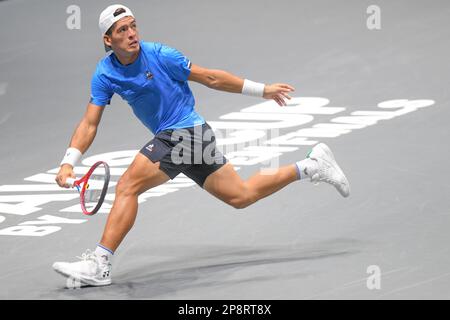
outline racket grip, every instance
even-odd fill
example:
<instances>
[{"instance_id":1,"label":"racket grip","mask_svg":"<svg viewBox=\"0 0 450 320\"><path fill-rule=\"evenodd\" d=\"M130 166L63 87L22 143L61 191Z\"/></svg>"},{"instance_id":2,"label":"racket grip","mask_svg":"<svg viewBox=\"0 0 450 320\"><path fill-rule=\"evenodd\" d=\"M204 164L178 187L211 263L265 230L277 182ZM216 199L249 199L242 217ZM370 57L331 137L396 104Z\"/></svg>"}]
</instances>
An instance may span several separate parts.
<instances>
[{"instance_id":1,"label":"racket grip","mask_svg":"<svg viewBox=\"0 0 450 320\"><path fill-rule=\"evenodd\" d=\"M66 180L66 184L70 184L68 185L73 188L74 186L74 182L75 184L76 179L72 178L67 178Z\"/></svg>"}]
</instances>

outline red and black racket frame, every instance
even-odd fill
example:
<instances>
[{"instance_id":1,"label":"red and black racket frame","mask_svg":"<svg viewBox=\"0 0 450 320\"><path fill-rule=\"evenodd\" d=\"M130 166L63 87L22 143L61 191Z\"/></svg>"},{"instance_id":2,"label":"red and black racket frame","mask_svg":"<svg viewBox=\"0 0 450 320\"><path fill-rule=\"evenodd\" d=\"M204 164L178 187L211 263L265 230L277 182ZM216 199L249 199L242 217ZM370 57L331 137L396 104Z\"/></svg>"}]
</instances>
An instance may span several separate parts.
<instances>
[{"instance_id":1,"label":"red and black racket frame","mask_svg":"<svg viewBox=\"0 0 450 320\"><path fill-rule=\"evenodd\" d=\"M110 171L109 166L106 162L102 161L97 161L81 179L74 181L73 186L76 187L80 194L80 202L83 214L88 215L93 215L98 212L104 200L107 193L110 177ZM101 165L103 165L105 170L105 178L102 190L97 204L92 211L87 211L85 204L85 200L84 196L87 188L89 179L96 168L97 168Z\"/></svg>"}]
</instances>

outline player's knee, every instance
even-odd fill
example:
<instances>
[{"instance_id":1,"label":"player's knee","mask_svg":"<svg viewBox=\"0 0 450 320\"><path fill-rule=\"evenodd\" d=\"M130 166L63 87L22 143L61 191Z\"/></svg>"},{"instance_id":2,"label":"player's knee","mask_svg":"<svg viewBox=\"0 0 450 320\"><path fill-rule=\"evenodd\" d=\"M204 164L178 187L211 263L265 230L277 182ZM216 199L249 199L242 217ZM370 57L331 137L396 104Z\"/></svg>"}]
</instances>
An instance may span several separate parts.
<instances>
[{"instance_id":1,"label":"player's knee","mask_svg":"<svg viewBox=\"0 0 450 320\"><path fill-rule=\"evenodd\" d=\"M116 186L116 195L119 196L137 196L138 192L138 191L135 185L132 180L127 175L123 175L119 180Z\"/></svg>"},{"instance_id":2,"label":"player's knee","mask_svg":"<svg viewBox=\"0 0 450 320\"><path fill-rule=\"evenodd\" d=\"M243 209L254 203L254 201L252 197L247 193L245 193L243 194L238 196L230 199L227 203L236 209Z\"/></svg>"},{"instance_id":3,"label":"player's knee","mask_svg":"<svg viewBox=\"0 0 450 320\"><path fill-rule=\"evenodd\" d=\"M249 206L255 202L256 198L254 193L252 189L248 186L246 182L245 182L240 185L239 186L239 191L235 196L231 197L226 201L228 204L236 209L243 209Z\"/></svg>"}]
</instances>

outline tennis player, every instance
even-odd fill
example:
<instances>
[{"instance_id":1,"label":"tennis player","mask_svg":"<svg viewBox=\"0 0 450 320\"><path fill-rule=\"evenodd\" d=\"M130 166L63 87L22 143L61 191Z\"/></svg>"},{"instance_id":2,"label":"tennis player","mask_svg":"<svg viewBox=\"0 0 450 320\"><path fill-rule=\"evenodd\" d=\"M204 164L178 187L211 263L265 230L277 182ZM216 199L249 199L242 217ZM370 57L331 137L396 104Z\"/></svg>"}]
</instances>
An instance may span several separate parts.
<instances>
[{"instance_id":1,"label":"tennis player","mask_svg":"<svg viewBox=\"0 0 450 320\"><path fill-rule=\"evenodd\" d=\"M264 84L240 78L225 71L208 69L195 64L177 50L159 43L140 41L136 21L130 9L122 5L111 5L100 14L99 25L106 49L111 51L98 63L91 82L91 97L84 116L75 131L55 181L62 187L69 187L65 179L75 177L73 168L92 143L104 110L115 93L128 102L137 118L154 134L154 138L141 149L116 186L115 200L107 220L103 235L94 252L88 250L78 262L56 262L53 266L54 270L67 277L77 280L86 285L102 286L111 284L112 256L135 222L138 208L138 196L149 189L162 184L182 173L193 180L201 187L219 199L238 209L244 208L298 180L309 179L314 182L325 182L333 185L342 196L347 197L349 193L349 183L336 162L330 149L323 143L316 145L305 159L277 169L271 174L256 173L247 180L241 179L232 166L215 146L215 139L211 128L194 109L195 101L187 81L195 81L213 89L274 100L283 107L294 88L286 83Z\"/></svg>"}]
</instances>

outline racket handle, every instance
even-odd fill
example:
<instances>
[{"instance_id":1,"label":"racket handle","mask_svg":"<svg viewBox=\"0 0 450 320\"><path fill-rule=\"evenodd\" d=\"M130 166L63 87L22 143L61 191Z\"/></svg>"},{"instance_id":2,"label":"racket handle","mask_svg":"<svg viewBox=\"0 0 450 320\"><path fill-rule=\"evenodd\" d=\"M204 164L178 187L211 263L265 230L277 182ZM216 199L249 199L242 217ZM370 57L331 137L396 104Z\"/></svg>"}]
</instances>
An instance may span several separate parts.
<instances>
[{"instance_id":1,"label":"racket handle","mask_svg":"<svg viewBox=\"0 0 450 320\"><path fill-rule=\"evenodd\" d=\"M66 184L70 184L68 185L73 188L74 186L74 182L77 180L73 178L67 178L66 180Z\"/></svg>"}]
</instances>

